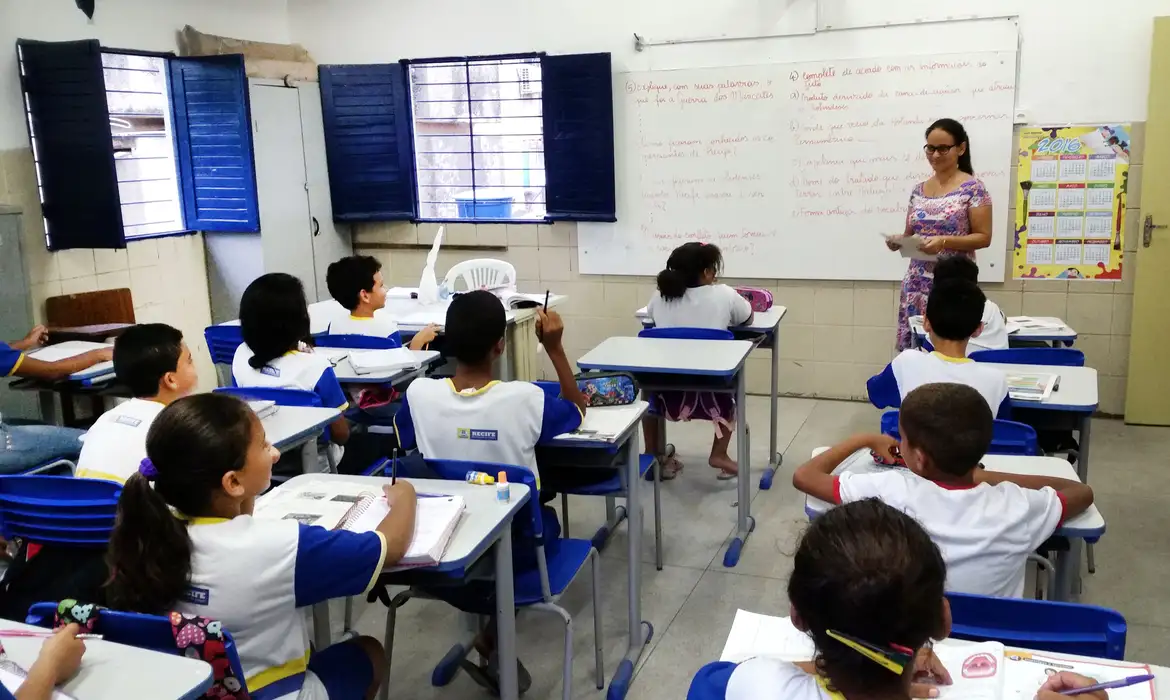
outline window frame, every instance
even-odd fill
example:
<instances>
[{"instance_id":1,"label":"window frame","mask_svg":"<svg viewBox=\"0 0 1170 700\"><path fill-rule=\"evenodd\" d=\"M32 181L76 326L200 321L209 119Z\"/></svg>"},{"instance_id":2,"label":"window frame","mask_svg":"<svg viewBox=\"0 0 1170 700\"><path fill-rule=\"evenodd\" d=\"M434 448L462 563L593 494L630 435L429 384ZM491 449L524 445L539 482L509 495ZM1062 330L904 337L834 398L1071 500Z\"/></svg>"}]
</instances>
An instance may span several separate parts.
<instances>
[{"instance_id":1,"label":"window frame","mask_svg":"<svg viewBox=\"0 0 1170 700\"><path fill-rule=\"evenodd\" d=\"M166 62L162 72L167 85L166 93L168 112L167 118L171 124L172 130L170 137L175 175L177 202L183 226L180 230L165 232L146 233L130 236L125 234L125 223L123 223L124 239L127 244L134 241L181 236L196 235L198 230L187 227L187 220L183 186L179 164L179 138L174 128L174 108L169 61L179 57L173 52L157 52L153 51L113 48L102 46L100 50L102 54L127 55L160 58ZM119 198L119 206L123 205Z\"/></svg>"},{"instance_id":2,"label":"window frame","mask_svg":"<svg viewBox=\"0 0 1170 700\"><path fill-rule=\"evenodd\" d=\"M250 85L242 54L182 58L172 53L105 47L98 40L46 41L19 38L16 43L17 62L29 147L33 150L45 245L50 252L72 249L125 249L130 241L190 235L200 232L257 233L260 229L254 146L250 110ZM105 78L104 55L126 55L162 59L167 89L164 119L169 122L181 229L128 235L123 221L121 188L115 162L115 135L109 122L109 91ZM175 90L176 75L187 75L186 71L206 72L193 78L223 83L196 98ZM71 169L74 122L84 125L88 160L82 170ZM83 221L60 213L73 210L74 201L79 215L99 213L100 217ZM79 180L88 174L101 175L99 191ZM71 70L85 79L78 84L66 71ZM37 50L26 67L25 50ZM104 167L94 166L109 160L108 178ZM60 96L80 102L75 108ZM216 131L206 132L210 125L222 124Z\"/></svg>"},{"instance_id":3,"label":"window frame","mask_svg":"<svg viewBox=\"0 0 1170 700\"><path fill-rule=\"evenodd\" d=\"M405 70L406 86L410 114L409 127L411 146L411 159L414 177L413 192L415 216L411 219L411 223L426 223L455 224L459 223L484 224L540 225L551 223L547 211L547 172L545 166L540 169L546 174L545 197L545 214L539 218L435 217L425 217L420 214L424 203L420 196L418 180L419 166L415 125L413 89L409 68L416 65L464 63L469 69L471 63L479 61L504 61L526 59L535 59L538 63L546 56L546 52L521 52L515 53L463 56L433 57L401 60ZM468 135L471 161L472 183L471 188L474 193L475 154L474 143L475 135L473 126L469 126ZM545 156L543 122L541 132L542 144L540 152L543 162ZM543 97L541 97L541 116L531 118L543 120ZM468 121L470 125L474 120L469 109ZM472 101L469 88L468 102ZM490 167L481 170L490 171Z\"/></svg>"}]
</instances>

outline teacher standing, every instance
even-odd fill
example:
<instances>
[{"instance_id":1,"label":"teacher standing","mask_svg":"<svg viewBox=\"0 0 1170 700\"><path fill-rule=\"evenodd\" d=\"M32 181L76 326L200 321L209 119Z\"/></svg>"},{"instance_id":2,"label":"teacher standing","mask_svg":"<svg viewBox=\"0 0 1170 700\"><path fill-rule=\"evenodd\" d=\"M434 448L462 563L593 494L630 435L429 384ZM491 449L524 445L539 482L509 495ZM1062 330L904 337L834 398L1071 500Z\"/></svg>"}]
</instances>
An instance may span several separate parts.
<instances>
[{"instance_id":1,"label":"teacher standing","mask_svg":"<svg viewBox=\"0 0 1170 700\"><path fill-rule=\"evenodd\" d=\"M958 254L973 258L976 250L988 247L991 241L992 204L989 194L981 181L974 177L968 136L963 126L956 120L945 118L936 121L925 131L924 153L935 175L917 185L911 193L903 237L916 235L924 240L921 250L931 254ZM911 347L910 317L924 314L927 300L933 281L934 261L911 260L902 283L898 317L897 348L903 350ZM886 241L891 251L901 248L897 238Z\"/></svg>"}]
</instances>

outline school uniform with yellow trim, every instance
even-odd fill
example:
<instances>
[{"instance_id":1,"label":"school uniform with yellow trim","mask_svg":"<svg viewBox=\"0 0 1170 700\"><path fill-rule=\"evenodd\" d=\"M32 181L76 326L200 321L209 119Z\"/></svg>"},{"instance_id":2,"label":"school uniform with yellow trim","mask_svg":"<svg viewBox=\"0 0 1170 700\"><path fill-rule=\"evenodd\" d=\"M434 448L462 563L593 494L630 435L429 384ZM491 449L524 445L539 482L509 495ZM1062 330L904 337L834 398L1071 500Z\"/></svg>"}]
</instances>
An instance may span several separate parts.
<instances>
[{"instance_id":1,"label":"school uniform with yellow trim","mask_svg":"<svg viewBox=\"0 0 1170 700\"><path fill-rule=\"evenodd\" d=\"M535 453L537 443L579 428L583 417L579 407L566 399L550 395L534 384L520 381L508 382L493 381L481 388L458 392L450 379L417 379L408 388L394 421L401 448L416 449L427 459L484 461L529 468L540 482Z\"/></svg>"},{"instance_id":2,"label":"school uniform with yellow trim","mask_svg":"<svg viewBox=\"0 0 1170 700\"><path fill-rule=\"evenodd\" d=\"M154 420L165 407L162 403L146 399L132 398L103 413L85 435L76 471L76 477L108 480L123 483L132 475L137 472L142 461L147 456L145 444L147 433Z\"/></svg>"},{"instance_id":3,"label":"school uniform with yellow trim","mask_svg":"<svg viewBox=\"0 0 1170 700\"><path fill-rule=\"evenodd\" d=\"M359 317L351 314L345 317L333 320L328 326L328 334L333 335L349 334L396 339L401 345L401 335L397 323L391 319L379 316L365 317Z\"/></svg>"},{"instance_id":4,"label":"school uniform with yellow trim","mask_svg":"<svg viewBox=\"0 0 1170 700\"><path fill-rule=\"evenodd\" d=\"M782 698L786 700L844 700L844 695L829 691L825 680L819 676L808 673L791 662L769 657L757 657L742 662L732 672L726 687L725 700L772 700Z\"/></svg>"},{"instance_id":5,"label":"school uniform with yellow trim","mask_svg":"<svg viewBox=\"0 0 1170 700\"><path fill-rule=\"evenodd\" d=\"M12 376L18 370L24 359L25 353L12 347L6 343L0 341L0 376Z\"/></svg>"},{"instance_id":6,"label":"school uniform with yellow trim","mask_svg":"<svg viewBox=\"0 0 1170 700\"><path fill-rule=\"evenodd\" d=\"M960 486L930 481L904 469L894 469L875 473L844 473L834 478L835 503L842 504L875 497L917 520L938 546L947 565L947 591L1002 597L1023 597L1026 565L1027 556L1052 535L1064 518L1065 501L1062 495L1050 487L1028 489L1009 482Z\"/></svg>"},{"instance_id":7,"label":"school uniform with yellow trim","mask_svg":"<svg viewBox=\"0 0 1170 700\"><path fill-rule=\"evenodd\" d=\"M338 664L316 665L310 659L310 632L305 608L327 600L366 594L381 574L386 554L386 542L378 531L360 534L305 525L292 520L261 520L245 515L234 518L192 518L188 528L193 548L189 589L176 606L179 611L219 620L235 639L249 692L254 700L330 700L326 688L331 685L333 674L342 677L347 671Z\"/></svg>"},{"instance_id":8,"label":"school uniform with yellow trim","mask_svg":"<svg viewBox=\"0 0 1170 700\"><path fill-rule=\"evenodd\" d=\"M923 385L933 383L956 383L971 386L983 396L994 414L1003 417L1010 415L1010 405L1006 375L994 366L978 363L968 358L952 358L936 351L928 353L918 350L904 350L881 373L869 379L867 385L870 396L898 394L902 400L913 390Z\"/></svg>"},{"instance_id":9,"label":"school uniform with yellow trim","mask_svg":"<svg viewBox=\"0 0 1170 700\"><path fill-rule=\"evenodd\" d=\"M301 389L314 392L321 398L323 406L344 411L350 404L327 357L307 352L293 351L275 359L259 369L252 367L248 361L255 355L246 344L240 344L233 358L232 369L233 378L237 386L241 387Z\"/></svg>"}]
</instances>

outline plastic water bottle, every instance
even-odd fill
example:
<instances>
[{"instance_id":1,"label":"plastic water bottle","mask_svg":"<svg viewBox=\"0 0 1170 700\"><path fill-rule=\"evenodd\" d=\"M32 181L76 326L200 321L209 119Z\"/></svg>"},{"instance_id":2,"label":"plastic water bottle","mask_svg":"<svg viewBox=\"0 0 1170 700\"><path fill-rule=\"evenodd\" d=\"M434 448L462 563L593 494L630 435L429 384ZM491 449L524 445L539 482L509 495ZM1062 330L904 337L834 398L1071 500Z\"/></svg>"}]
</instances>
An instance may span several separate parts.
<instances>
[{"instance_id":1,"label":"plastic water bottle","mask_svg":"<svg viewBox=\"0 0 1170 700\"><path fill-rule=\"evenodd\" d=\"M11 432L8 427L3 422L2 416L0 416L0 451L7 451L13 449L12 437Z\"/></svg>"},{"instance_id":2,"label":"plastic water bottle","mask_svg":"<svg viewBox=\"0 0 1170 700\"><path fill-rule=\"evenodd\" d=\"M440 301L445 302L449 300L451 295L451 292L445 280L439 284L438 297Z\"/></svg>"}]
</instances>

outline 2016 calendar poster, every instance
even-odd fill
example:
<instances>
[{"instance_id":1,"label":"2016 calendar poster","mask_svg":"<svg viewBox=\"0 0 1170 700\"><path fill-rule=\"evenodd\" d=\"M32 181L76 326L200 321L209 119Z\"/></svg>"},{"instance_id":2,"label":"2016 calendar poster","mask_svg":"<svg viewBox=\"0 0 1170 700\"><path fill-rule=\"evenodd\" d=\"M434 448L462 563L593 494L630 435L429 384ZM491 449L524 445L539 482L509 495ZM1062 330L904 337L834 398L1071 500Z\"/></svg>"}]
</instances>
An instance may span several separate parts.
<instances>
[{"instance_id":1,"label":"2016 calendar poster","mask_svg":"<svg viewBox=\"0 0 1170 700\"><path fill-rule=\"evenodd\" d=\"M1131 127L1128 123L1111 125L1021 129L1019 144L1019 184L1016 194L1016 210L1013 277L1017 279L1075 279L1117 281L1121 279L1125 209L1128 199Z\"/></svg>"}]
</instances>

